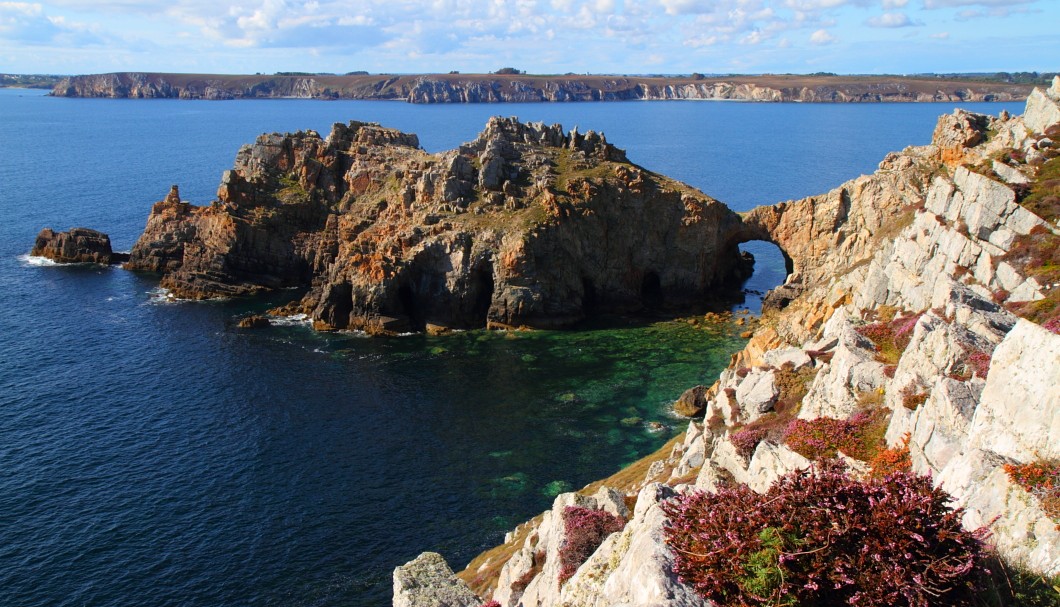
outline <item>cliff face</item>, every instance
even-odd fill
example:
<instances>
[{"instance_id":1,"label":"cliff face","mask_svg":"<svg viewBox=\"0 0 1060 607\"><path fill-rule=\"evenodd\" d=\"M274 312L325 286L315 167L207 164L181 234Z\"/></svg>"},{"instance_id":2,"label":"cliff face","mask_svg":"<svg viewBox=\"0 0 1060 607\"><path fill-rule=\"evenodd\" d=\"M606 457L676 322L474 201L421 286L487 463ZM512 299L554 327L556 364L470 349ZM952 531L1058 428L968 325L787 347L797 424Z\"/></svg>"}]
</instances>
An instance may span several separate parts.
<instances>
[{"instance_id":1,"label":"cliff face","mask_svg":"<svg viewBox=\"0 0 1060 607\"><path fill-rule=\"evenodd\" d=\"M714 489L721 482L743 483L762 493L782 474L811 466L813 454L788 437L785 428L824 419L873 419L895 453L905 450L913 472L930 475L964 510L963 525L972 530L986 525L1000 556L1034 572L1060 575L1060 525L1044 499L1015 481L1007 470L1024 465L1054 464L1060 457L1060 273L1047 261L1060 244L1060 212L1042 203L1041 187L1057 189L1054 138L1060 127L1060 77L1051 89L1034 93L1024 117L987 117L959 111L940 119L932 144L887 156L876 173L847 183L827 194L752 210L742 229L781 244L794 265L781 310L765 313L747 346L707 391L704 423L691 422L685 434L650 458L582 491L558 496L553 508L509 534L505 544L478 557L459 577L503 606L708 605L672 573L673 556L661 533L667 521L658 503L679 492ZM566 537L560 519L568 505L617 513L630 520L622 531L611 534L565 583L558 583L555 558ZM841 453L854 475L865 474L882 445L869 438ZM632 514L618 511L633 495L637 504ZM1051 320L1044 326L1015 315Z\"/></svg>"},{"instance_id":2,"label":"cliff face","mask_svg":"<svg viewBox=\"0 0 1060 607\"><path fill-rule=\"evenodd\" d=\"M394 99L415 103L469 103L652 100L731 100L784 102L930 102L1007 101L1025 99L1031 87L993 83L886 77L770 76L717 78L595 76L455 75L241 76L137 73L127 72L66 77L55 86L52 95L70 97L218 99L255 98Z\"/></svg>"},{"instance_id":3,"label":"cliff face","mask_svg":"<svg viewBox=\"0 0 1060 607\"><path fill-rule=\"evenodd\" d=\"M234 169L225 173L215 202L202 208L187 204L174 193L153 207L145 231L132 250L128 268L164 272L161 285L180 297L199 299L250 293L280 287L309 287L302 302L286 311L310 314L318 328L391 331L519 325L540 327L567 325L595 312L690 304L737 285L747 268L737 249L740 218L726 207L696 191L627 163L624 153L595 133L564 133L560 127L493 118L476 141L436 156L420 151L416 137L368 124L336 125L326 139L313 132L263 136L239 152Z\"/></svg>"}]
</instances>

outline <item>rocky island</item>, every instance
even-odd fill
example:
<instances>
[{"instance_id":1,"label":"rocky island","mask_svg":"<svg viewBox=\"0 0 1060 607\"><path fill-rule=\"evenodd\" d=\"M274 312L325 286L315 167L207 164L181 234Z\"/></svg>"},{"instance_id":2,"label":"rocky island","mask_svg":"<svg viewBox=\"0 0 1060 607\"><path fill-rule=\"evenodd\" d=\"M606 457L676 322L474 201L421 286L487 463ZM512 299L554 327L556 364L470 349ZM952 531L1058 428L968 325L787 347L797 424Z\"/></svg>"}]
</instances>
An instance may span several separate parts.
<instances>
[{"instance_id":1,"label":"rocky island","mask_svg":"<svg viewBox=\"0 0 1060 607\"><path fill-rule=\"evenodd\" d=\"M247 294L275 288L298 287L309 289L304 298L284 312L309 314L318 329L361 329L372 333L515 326L553 327L570 325L593 313L690 304L714 294L737 291L750 269L737 244L756 235L726 206L695 190L627 162L624 153L596 133L565 132L559 127L494 117L477 139L457 150L431 155L420 150L416 136L366 123L337 124L326 138L314 132L265 135L239 152L234 169L225 172L215 202L201 208L181 201L176 190L152 209L145 232L134 245L127 268L164 273L161 284L179 298L200 299Z\"/></svg>"},{"instance_id":2,"label":"rocky island","mask_svg":"<svg viewBox=\"0 0 1060 607\"><path fill-rule=\"evenodd\" d=\"M771 102L812 102L816 103L1012 101L1025 99L1032 88L1027 85L966 79L893 76L779 75L705 77L701 75L684 76L532 75L521 74L325 75L234 75L121 72L73 76L62 79L53 87L53 96L150 99L165 98L220 100L231 99L284 98L398 100L414 103L467 103L659 100L729 100Z\"/></svg>"}]
</instances>

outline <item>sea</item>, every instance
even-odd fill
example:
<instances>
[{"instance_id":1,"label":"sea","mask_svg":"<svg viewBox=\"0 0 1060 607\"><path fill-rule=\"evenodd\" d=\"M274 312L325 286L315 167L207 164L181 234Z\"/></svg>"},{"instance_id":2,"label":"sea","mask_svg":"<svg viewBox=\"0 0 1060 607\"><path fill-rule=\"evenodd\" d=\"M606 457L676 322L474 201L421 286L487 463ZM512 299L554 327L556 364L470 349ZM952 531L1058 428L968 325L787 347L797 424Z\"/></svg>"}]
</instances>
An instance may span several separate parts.
<instances>
[{"instance_id":1,"label":"sea","mask_svg":"<svg viewBox=\"0 0 1060 607\"><path fill-rule=\"evenodd\" d=\"M0 606L366 606L390 605L392 570L426 550L440 552L458 570L517 524L548 508L556 494L580 487L654 451L688 425L668 411L673 400L692 384L709 384L743 343L736 325L661 318L608 318L573 330L508 333L481 331L384 339L317 333L296 319L262 330L239 330L234 319L298 297L288 290L254 298L195 303L173 301L158 292L158 276L90 265L56 265L26 256L39 229L84 226L109 232L116 250L128 250L142 230L151 206L176 183L187 201L208 203L239 148L262 133L315 129L325 135L334 122L371 121L417 134L426 151L441 151L474 139L492 114L600 131L641 166L689 183L738 210L819 193L873 170L889 151L928 143L937 117L955 108L946 104L769 104L726 102L643 102L419 106L399 102L286 100L213 101L68 99L28 90L0 90ZM746 243L759 262L735 311L758 311L761 293L784 280L783 260L768 243ZM1022 112L1020 103L962 104L982 113Z\"/></svg>"}]
</instances>

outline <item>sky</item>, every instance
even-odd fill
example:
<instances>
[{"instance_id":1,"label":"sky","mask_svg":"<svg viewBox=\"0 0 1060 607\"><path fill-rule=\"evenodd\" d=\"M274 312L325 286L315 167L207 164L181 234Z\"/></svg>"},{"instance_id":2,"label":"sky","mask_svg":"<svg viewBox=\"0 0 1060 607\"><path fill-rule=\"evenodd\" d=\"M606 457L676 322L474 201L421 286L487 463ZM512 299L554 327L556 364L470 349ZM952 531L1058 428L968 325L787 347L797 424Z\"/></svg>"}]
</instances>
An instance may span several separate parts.
<instances>
[{"instance_id":1,"label":"sky","mask_svg":"<svg viewBox=\"0 0 1060 607\"><path fill-rule=\"evenodd\" d=\"M664 74L701 73L880 73L1057 71L1060 67L1060 0L517 0L508 2L497 0L53 0L34 2L0 0L0 73L82 74L121 71L150 71L200 73L348 72L363 70L373 73L485 73L507 66L537 74L584 73Z\"/></svg>"}]
</instances>

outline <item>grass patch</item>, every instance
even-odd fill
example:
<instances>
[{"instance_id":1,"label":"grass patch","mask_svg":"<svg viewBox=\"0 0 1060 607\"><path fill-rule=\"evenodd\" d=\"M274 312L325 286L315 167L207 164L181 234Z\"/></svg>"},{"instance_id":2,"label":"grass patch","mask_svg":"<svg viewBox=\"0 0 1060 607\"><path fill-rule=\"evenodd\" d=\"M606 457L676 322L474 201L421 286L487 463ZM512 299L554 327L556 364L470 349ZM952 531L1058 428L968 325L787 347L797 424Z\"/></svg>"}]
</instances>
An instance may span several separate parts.
<instances>
[{"instance_id":1,"label":"grass patch","mask_svg":"<svg viewBox=\"0 0 1060 607\"><path fill-rule=\"evenodd\" d=\"M1037 177L1031 185L1028 193L1020 200L1020 204L1043 219L1055 225L1060 216L1060 157L1056 157L1047 161L1041 166Z\"/></svg>"},{"instance_id":2,"label":"grass patch","mask_svg":"<svg viewBox=\"0 0 1060 607\"><path fill-rule=\"evenodd\" d=\"M463 581L479 596L486 596L491 594L496 588L501 569L524 544L529 534L539 526L543 519L543 514L535 517L526 523L519 527L511 541L497 546L478 555L469 563L465 569L455 575Z\"/></svg>"},{"instance_id":3,"label":"grass patch","mask_svg":"<svg viewBox=\"0 0 1060 607\"><path fill-rule=\"evenodd\" d=\"M1038 283L1045 286L1045 298L1037 301L1017 303L1007 305L1010 311L1029 320L1044 325L1060 316L1060 288L1047 286L1060 283L1060 237L1045 228L1036 227L1029 234L1018 237L1010 250L1001 258L1015 267L1023 275L1035 278Z\"/></svg>"},{"instance_id":4,"label":"grass patch","mask_svg":"<svg viewBox=\"0 0 1060 607\"><path fill-rule=\"evenodd\" d=\"M1060 575L1049 577L1033 573L1020 566L1007 563L996 557L988 566L990 574L980 581L981 590L977 595L975 607L1060 607Z\"/></svg>"}]
</instances>

